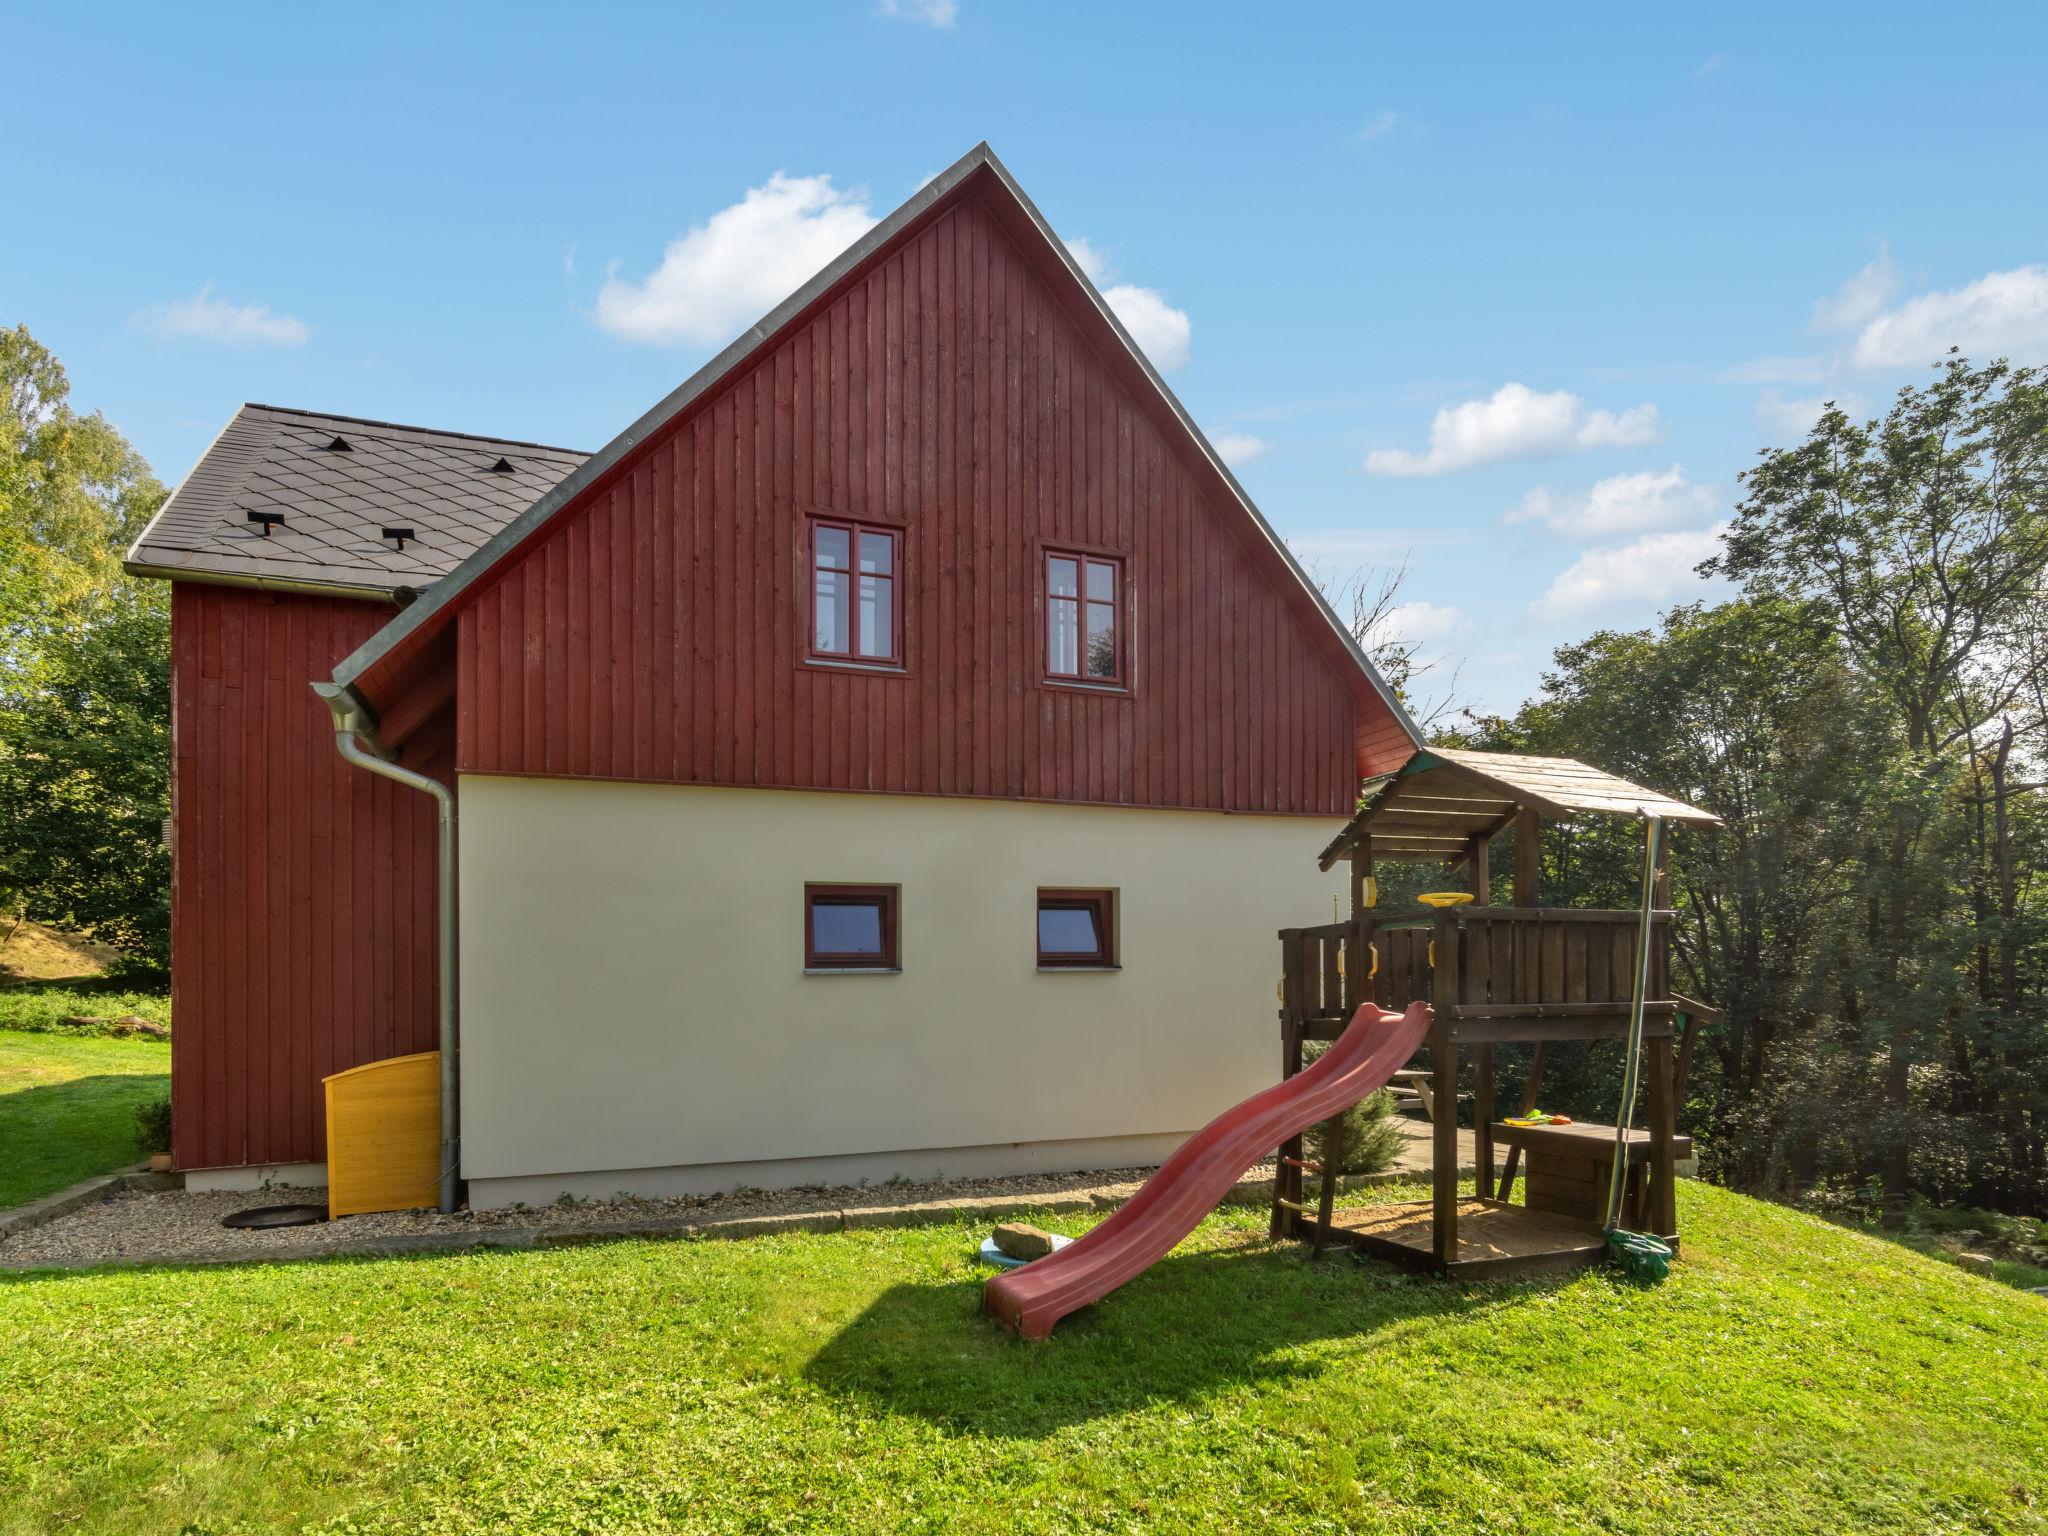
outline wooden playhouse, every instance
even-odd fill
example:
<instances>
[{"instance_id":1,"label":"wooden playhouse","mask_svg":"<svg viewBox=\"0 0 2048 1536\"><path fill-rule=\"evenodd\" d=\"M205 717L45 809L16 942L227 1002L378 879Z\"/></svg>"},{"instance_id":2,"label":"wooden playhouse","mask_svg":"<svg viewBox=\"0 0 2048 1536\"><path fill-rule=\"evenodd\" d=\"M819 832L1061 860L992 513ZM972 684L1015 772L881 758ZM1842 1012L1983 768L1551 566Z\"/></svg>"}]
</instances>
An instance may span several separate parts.
<instances>
[{"instance_id":1,"label":"wooden playhouse","mask_svg":"<svg viewBox=\"0 0 2048 1536\"><path fill-rule=\"evenodd\" d=\"M1398 1011L1417 999L1433 1003L1435 1020L1425 1052L1398 1080L1420 1100L1431 1120L1431 1200L1336 1210L1336 1180L1305 1160L1300 1137L1282 1147L1272 1221L1274 1235L1349 1244L1374 1256L1452 1277L1488 1277L1594 1262L1606 1252L1602 1226L1617 1139L1611 1123L1518 1128L1504 1123L1495 1093L1495 1048L1515 1042L1533 1046L1521 1114L1534 1107L1546 1049L1559 1042L1624 1038L1629 1030L1640 911L1544 907L1540 889L1542 824L1595 816L1660 817L1667 823L1718 824L1705 812L1572 760L1430 747L1394 774L1368 784L1360 809L1320 857L1323 870L1349 863L1351 912L1343 922L1284 930L1280 1021L1283 1075L1300 1073L1308 1044L1335 1039L1364 1000ZM1716 1019L1714 1010L1672 992L1668 971L1672 921L1662 856L1654 874L1643 1057L1647 1128L1629 1133L1622 1226L1677 1240L1673 1168L1691 1149L1674 1125L1699 1027ZM1474 899L1467 905L1391 913L1372 904L1375 860L1426 861L1450 866ZM1459 1075L1470 1055L1473 1195L1460 1195ZM1490 843L1513 832L1513 905L1490 905ZM1305 1204L1305 1174L1320 1175L1315 1207Z\"/></svg>"}]
</instances>

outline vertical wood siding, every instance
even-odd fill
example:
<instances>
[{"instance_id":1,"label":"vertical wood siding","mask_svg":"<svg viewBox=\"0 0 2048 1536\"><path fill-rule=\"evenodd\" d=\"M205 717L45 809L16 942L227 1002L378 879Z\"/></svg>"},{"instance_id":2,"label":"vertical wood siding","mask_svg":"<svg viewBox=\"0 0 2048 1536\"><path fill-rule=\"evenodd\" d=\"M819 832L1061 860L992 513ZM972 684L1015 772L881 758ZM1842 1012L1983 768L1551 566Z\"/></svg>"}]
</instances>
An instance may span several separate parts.
<instances>
[{"instance_id":1,"label":"vertical wood siding","mask_svg":"<svg viewBox=\"0 0 2048 1536\"><path fill-rule=\"evenodd\" d=\"M1356 687L1244 548L1243 514L1212 499L985 205L969 196L917 231L676 424L500 570L460 613L457 751L463 771L1048 799L1221 810L1348 815L1361 763L1385 736L1397 763L1409 746L1382 706L1362 707ZM821 511L904 527L902 676L805 665L804 516ZM1128 695L1041 685L1041 546L1046 541L1126 556L1133 651Z\"/></svg>"},{"instance_id":2,"label":"vertical wood siding","mask_svg":"<svg viewBox=\"0 0 2048 1536\"><path fill-rule=\"evenodd\" d=\"M362 602L177 582L173 589L173 1152L180 1168L321 1160L325 1155L320 1079L345 1067L435 1046L436 983L434 813L428 798L347 766L334 750L330 715L309 688L390 617L388 607ZM445 776L452 765L443 746L439 762L408 760L408 766Z\"/></svg>"}]
</instances>

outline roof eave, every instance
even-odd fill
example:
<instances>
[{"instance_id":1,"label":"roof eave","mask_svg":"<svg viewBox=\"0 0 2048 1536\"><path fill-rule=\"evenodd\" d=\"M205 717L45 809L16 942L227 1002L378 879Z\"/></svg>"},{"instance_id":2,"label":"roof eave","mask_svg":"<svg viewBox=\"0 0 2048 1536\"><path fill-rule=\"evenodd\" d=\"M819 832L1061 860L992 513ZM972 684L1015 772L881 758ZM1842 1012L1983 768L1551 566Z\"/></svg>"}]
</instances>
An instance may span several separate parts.
<instances>
[{"instance_id":1,"label":"roof eave","mask_svg":"<svg viewBox=\"0 0 2048 1536\"><path fill-rule=\"evenodd\" d=\"M407 584L380 586L337 581L333 582L269 576L245 572L225 572L201 567L169 565L130 557L122 561L123 571L132 577L277 592L396 603L400 592Z\"/></svg>"},{"instance_id":2,"label":"roof eave","mask_svg":"<svg viewBox=\"0 0 2048 1536\"><path fill-rule=\"evenodd\" d=\"M1416 747L1425 746L1422 730L1315 582L1306 572L1119 318L1062 240L998 157L984 144L978 148L986 153L986 163L1046 240L1138 367L1279 559L1312 602Z\"/></svg>"},{"instance_id":3,"label":"roof eave","mask_svg":"<svg viewBox=\"0 0 2048 1536\"><path fill-rule=\"evenodd\" d=\"M1231 495L1264 541L1321 614L1347 654L1416 747L1424 746L1423 732L1357 640L1250 497L1040 211L984 140L939 174L572 473L459 564L426 595L399 614L336 667L333 679L350 685L426 627L457 600L468 587L584 491L610 473L640 445L730 374L861 264L976 173L986 169L1017 203Z\"/></svg>"},{"instance_id":4,"label":"roof eave","mask_svg":"<svg viewBox=\"0 0 2048 1536\"><path fill-rule=\"evenodd\" d=\"M855 268L961 183L995 159L985 140L934 178L612 440L454 568L429 595L404 610L335 668L334 681L349 686L428 624L476 580L590 486L605 477L646 440L719 383Z\"/></svg>"}]
</instances>

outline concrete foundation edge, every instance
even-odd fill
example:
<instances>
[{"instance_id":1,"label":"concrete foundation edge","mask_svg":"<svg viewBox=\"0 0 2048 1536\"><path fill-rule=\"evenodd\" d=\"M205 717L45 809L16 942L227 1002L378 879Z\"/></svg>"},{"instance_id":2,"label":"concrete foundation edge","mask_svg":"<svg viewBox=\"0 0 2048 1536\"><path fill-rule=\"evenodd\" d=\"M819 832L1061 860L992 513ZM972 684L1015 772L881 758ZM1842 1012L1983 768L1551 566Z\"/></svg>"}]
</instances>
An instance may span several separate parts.
<instances>
[{"instance_id":1,"label":"concrete foundation edge","mask_svg":"<svg viewBox=\"0 0 2048 1536\"><path fill-rule=\"evenodd\" d=\"M895 1179L920 1182L1157 1166L1180 1147L1188 1132L1149 1135L892 1151L822 1157L501 1177L468 1175L469 1204L476 1210L545 1205L562 1198L605 1200L621 1194L647 1199L791 1188L883 1185Z\"/></svg>"}]
</instances>

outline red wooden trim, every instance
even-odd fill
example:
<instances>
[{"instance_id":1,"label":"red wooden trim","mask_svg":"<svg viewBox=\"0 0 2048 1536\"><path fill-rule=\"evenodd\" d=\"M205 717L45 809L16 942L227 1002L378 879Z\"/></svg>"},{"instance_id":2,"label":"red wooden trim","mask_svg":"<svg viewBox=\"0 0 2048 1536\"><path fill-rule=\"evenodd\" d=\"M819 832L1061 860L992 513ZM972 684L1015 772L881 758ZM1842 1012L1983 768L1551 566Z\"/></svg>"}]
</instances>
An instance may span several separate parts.
<instances>
[{"instance_id":1,"label":"red wooden trim","mask_svg":"<svg viewBox=\"0 0 2048 1536\"><path fill-rule=\"evenodd\" d=\"M890 885L863 885L808 882L805 887L805 969L892 970L900 968L898 936L899 926L900 887ZM880 906L882 953L878 956L822 951L815 944L813 914L820 897L828 904L852 905L873 902Z\"/></svg>"},{"instance_id":2,"label":"red wooden trim","mask_svg":"<svg viewBox=\"0 0 2048 1536\"><path fill-rule=\"evenodd\" d=\"M807 659L899 669L903 666L903 627L906 590L905 571L906 538L903 526L829 514L813 514L806 519L806 579L802 592L803 617ZM848 639L850 648L843 653L819 648L816 628L816 608L818 575L817 534L822 527L847 532L849 543L848 566L841 574L846 576ZM870 655L859 652L860 539L867 533L888 538L891 548L890 573L875 579L888 582L891 595L889 649L887 655Z\"/></svg>"},{"instance_id":3,"label":"red wooden trim","mask_svg":"<svg viewBox=\"0 0 2048 1536\"><path fill-rule=\"evenodd\" d=\"M1042 888L1038 891L1034 919L1034 938L1039 969L1099 968L1116 966L1115 891L1107 889L1078 889ZM1087 910L1093 914L1099 947L1091 953L1048 952L1037 942L1037 917L1049 908L1056 910Z\"/></svg>"}]
</instances>

